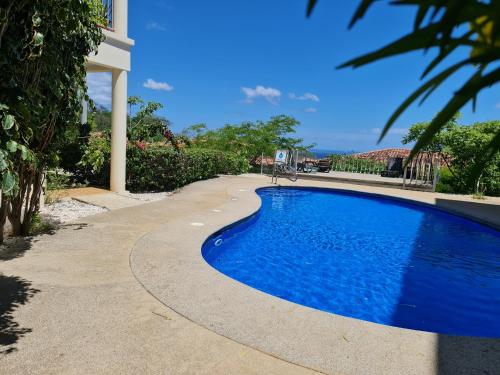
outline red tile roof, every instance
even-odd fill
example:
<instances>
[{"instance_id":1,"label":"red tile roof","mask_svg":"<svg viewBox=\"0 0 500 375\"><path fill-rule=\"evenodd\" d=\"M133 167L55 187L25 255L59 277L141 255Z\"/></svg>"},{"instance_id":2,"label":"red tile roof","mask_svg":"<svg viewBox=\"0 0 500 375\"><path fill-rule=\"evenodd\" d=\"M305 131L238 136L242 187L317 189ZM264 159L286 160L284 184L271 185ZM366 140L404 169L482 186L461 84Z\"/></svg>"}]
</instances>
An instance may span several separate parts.
<instances>
[{"instance_id":1,"label":"red tile roof","mask_svg":"<svg viewBox=\"0 0 500 375\"><path fill-rule=\"evenodd\" d=\"M364 159L368 159L378 161L385 161L389 158L393 158L397 157L406 158L409 156L411 150L403 148L387 148L389 149L384 149L354 154L353 157Z\"/></svg>"},{"instance_id":2,"label":"red tile roof","mask_svg":"<svg viewBox=\"0 0 500 375\"><path fill-rule=\"evenodd\" d=\"M353 154L352 156L357 158L373 160L373 161L386 162L390 158L405 158L409 157L411 150L404 148L390 148L384 149L371 151L362 153ZM436 153L421 152L415 156L413 163L422 163L420 162L429 163L438 159L442 165L444 163L444 159L440 154Z\"/></svg>"}]
</instances>

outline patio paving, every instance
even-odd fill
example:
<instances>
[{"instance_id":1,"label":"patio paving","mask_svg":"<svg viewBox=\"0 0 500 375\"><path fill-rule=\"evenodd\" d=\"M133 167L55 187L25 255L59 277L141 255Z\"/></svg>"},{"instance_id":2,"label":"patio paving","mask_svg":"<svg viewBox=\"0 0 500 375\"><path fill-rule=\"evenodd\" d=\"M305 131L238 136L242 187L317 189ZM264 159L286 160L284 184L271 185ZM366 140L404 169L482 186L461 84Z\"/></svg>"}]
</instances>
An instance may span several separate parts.
<instances>
[{"instance_id":1,"label":"patio paving","mask_svg":"<svg viewBox=\"0 0 500 375\"><path fill-rule=\"evenodd\" d=\"M144 202L127 196L112 192L108 191L105 191L101 193L82 195L74 195L70 198L86 203L105 208L109 210L114 210L142 205Z\"/></svg>"},{"instance_id":2,"label":"patio paving","mask_svg":"<svg viewBox=\"0 0 500 375\"><path fill-rule=\"evenodd\" d=\"M346 317L340 325L345 337L335 336L341 341L330 347L332 332L318 330L323 322L333 322L322 313L254 291L218 273L220 284L204 285L195 282L216 273L210 266L199 262L201 258L199 246L207 235L258 208L259 201L252 189L269 184L270 178L252 175L224 177L192 184L165 200L117 209L67 225L52 235L46 235L21 243L17 251L0 258L0 328L0 373L17 374L159 373L178 374L302 374L314 373L307 366L323 372L350 374L456 374L493 373L499 368L500 352L498 340L468 340L444 338L421 333L411 336L396 332L405 344L395 349L395 342L380 339L393 337L386 332L408 331L366 323L375 331L359 331L360 322ZM416 199L467 214L493 225L499 221L500 200L474 201L469 198L393 189L299 180L298 184L366 190L376 193ZM206 315L215 306L223 307L222 315ZM204 295L205 305L199 299L202 289L217 293ZM178 272L191 265L190 272L177 279ZM325 346L328 356L314 350L319 344ZM240 309L246 313L231 321ZM277 312L284 312L281 320L275 321ZM222 291L231 291L218 301ZM289 322L301 322L291 329ZM253 305L257 298L263 305ZM314 344L314 334L321 339ZM205 226L191 226L196 222Z\"/></svg>"},{"instance_id":3,"label":"patio paving","mask_svg":"<svg viewBox=\"0 0 500 375\"><path fill-rule=\"evenodd\" d=\"M309 180L315 180L342 183L359 184L373 186L383 186L397 188L402 188L405 180L401 178L383 177L378 174L356 173L352 172L330 171L331 172L301 173L298 174L300 179ZM428 184L424 185L420 182L416 183L414 179L411 183L407 178L406 182L407 188L410 188L414 190L424 190L431 191L433 186Z\"/></svg>"}]
</instances>

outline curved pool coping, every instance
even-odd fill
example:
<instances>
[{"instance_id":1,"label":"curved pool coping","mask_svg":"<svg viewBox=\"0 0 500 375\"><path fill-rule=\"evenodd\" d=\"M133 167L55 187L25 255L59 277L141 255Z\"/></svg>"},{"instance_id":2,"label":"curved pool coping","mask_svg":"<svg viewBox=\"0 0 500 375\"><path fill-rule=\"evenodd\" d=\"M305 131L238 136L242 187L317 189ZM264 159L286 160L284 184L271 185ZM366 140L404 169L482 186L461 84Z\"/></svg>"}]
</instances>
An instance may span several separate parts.
<instances>
[{"instance_id":1,"label":"curved pool coping","mask_svg":"<svg viewBox=\"0 0 500 375\"><path fill-rule=\"evenodd\" d=\"M155 297L169 307L192 321L228 338L296 364L326 373L367 374L430 374L457 373L469 374L479 370L493 373L500 365L500 339L491 339L451 336L387 326L333 314L293 303L254 289L217 271L204 260L201 253L202 244L215 233L244 220L259 211L261 203L256 189L273 186L261 180L234 178L231 183L219 184L218 193L226 195L225 204L217 204L203 211L188 212L177 219L171 217L167 224L141 238L134 246L130 255L131 268L138 281ZM401 196L393 189L386 189L372 193L368 187L349 189L335 185L334 190L374 195L391 199L398 199L428 206L434 206L425 201ZM300 183L302 187L326 188L323 183L308 181ZM462 215L485 223L473 213ZM192 223L205 223L194 227ZM205 193L209 202L210 194Z\"/></svg>"}]
</instances>

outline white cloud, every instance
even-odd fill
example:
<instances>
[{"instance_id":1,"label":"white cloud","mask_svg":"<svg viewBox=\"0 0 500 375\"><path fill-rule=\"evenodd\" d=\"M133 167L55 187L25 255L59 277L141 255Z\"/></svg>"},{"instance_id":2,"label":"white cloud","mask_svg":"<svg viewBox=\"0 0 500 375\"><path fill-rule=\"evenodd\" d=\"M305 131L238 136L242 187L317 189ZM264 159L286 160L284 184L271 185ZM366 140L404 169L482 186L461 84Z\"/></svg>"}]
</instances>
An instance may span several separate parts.
<instances>
[{"instance_id":1,"label":"white cloud","mask_svg":"<svg viewBox=\"0 0 500 375\"><path fill-rule=\"evenodd\" d=\"M148 30L165 31L166 31L166 27L161 24L157 22L153 21L147 23L146 27Z\"/></svg>"},{"instance_id":2,"label":"white cloud","mask_svg":"<svg viewBox=\"0 0 500 375\"><path fill-rule=\"evenodd\" d=\"M143 83L143 87L155 90L171 91L175 88L169 84L165 82L158 82L150 78L149 78Z\"/></svg>"},{"instance_id":3,"label":"white cloud","mask_svg":"<svg viewBox=\"0 0 500 375\"><path fill-rule=\"evenodd\" d=\"M308 107L310 108L306 108L305 111L305 112L310 113L316 113L317 111L317 109L312 107Z\"/></svg>"},{"instance_id":4,"label":"white cloud","mask_svg":"<svg viewBox=\"0 0 500 375\"><path fill-rule=\"evenodd\" d=\"M301 101L309 100L315 102L319 102L320 100L318 96L314 94L306 92L302 95L298 96L294 93L289 93L289 98L295 100L303 100Z\"/></svg>"},{"instance_id":5,"label":"white cloud","mask_svg":"<svg viewBox=\"0 0 500 375\"><path fill-rule=\"evenodd\" d=\"M388 133L388 135L405 135L407 134L409 129L407 128L391 128ZM372 133L375 134L381 134L382 130L381 128L372 128Z\"/></svg>"},{"instance_id":6,"label":"white cloud","mask_svg":"<svg viewBox=\"0 0 500 375\"><path fill-rule=\"evenodd\" d=\"M270 87L265 87L261 85L257 85L255 88L241 87L242 92L244 93L246 97L245 102L251 103L257 98L261 97L265 99L270 103L276 105L281 97L281 92L277 89Z\"/></svg>"},{"instance_id":7,"label":"white cloud","mask_svg":"<svg viewBox=\"0 0 500 375\"><path fill-rule=\"evenodd\" d=\"M88 73L87 78L88 94L93 101L97 104L107 107L111 105L111 94L112 86L111 88L112 79L110 73Z\"/></svg>"},{"instance_id":8,"label":"white cloud","mask_svg":"<svg viewBox=\"0 0 500 375\"><path fill-rule=\"evenodd\" d=\"M497 103L495 107L498 109L500 109L500 102L498 103Z\"/></svg>"}]
</instances>

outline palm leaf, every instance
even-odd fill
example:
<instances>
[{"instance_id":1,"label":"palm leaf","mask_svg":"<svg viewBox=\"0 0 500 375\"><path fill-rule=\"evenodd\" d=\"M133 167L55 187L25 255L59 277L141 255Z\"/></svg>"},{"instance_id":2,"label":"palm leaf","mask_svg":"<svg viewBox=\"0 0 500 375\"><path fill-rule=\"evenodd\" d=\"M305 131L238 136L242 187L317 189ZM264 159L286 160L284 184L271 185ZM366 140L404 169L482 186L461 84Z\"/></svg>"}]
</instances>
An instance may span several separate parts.
<instances>
[{"instance_id":1,"label":"palm leaf","mask_svg":"<svg viewBox=\"0 0 500 375\"><path fill-rule=\"evenodd\" d=\"M361 3L356 10L349 24L349 28L352 28L356 22L362 18L365 14L368 9L376 0L362 0Z\"/></svg>"},{"instance_id":2,"label":"palm leaf","mask_svg":"<svg viewBox=\"0 0 500 375\"><path fill-rule=\"evenodd\" d=\"M408 160L411 160L454 115L457 111L471 100L475 110L477 94L484 88L500 82L500 69L496 63L500 60L500 22L498 16L500 9L500 0L491 0L487 2L479 0L391 0L390 5L417 7L412 32L381 48L343 63L338 68L350 67L355 68L386 58L418 50L426 51L432 47L438 47L438 53L426 67L421 77L425 77L460 47L470 47L472 57L455 64L436 75L418 88L399 106L386 123L379 140L383 138L402 113L419 98L421 104L445 81L456 72L470 64L479 68L452 97L433 120L413 149ZM349 29L365 15L368 9L377 0L361 0L349 24ZM500 135L497 135L484 153L484 160L477 164L479 171L500 147ZM309 0L307 11L309 17L318 0ZM470 29L457 38L454 32L470 25ZM497 69L483 75L492 64ZM490 29L484 30L487 23Z\"/></svg>"},{"instance_id":3,"label":"palm leaf","mask_svg":"<svg viewBox=\"0 0 500 375\"><path fill-rule=\"evenodd\" d=\"M439 25L435 24L432 24L424 28L420 29L397 40L375 51L354 59L348 61L337 67L339 69L351 66L355 68L368 64L381 59L425 48L430 44L437 44L435 36L439 29Z\"/></svg>"},{"instance_id":4,"label":"palm leaf","mask_svg":"<svg viewBox=\"0 0 500 375\"><path fill-rule=\"evenodd\" d=\"M306 17L310 17L317 3L317 0L309 0L308 5L307 3Z\"/></svg>"},{"instance_id":5,"label":"palm leaf","mask_svg":"<svg viewBox=\"0 0 500 375\"><path fill-rule=\"evenodd\" d=\"M414 30L415 30L419 29L421 25L431 6L429 5L431 4L427 4L425 5L421 5L418 10L415 18L414 25Z\"/></svg>"},{"instance_id":6,"label":"palm leaf","mask_svg":"<svg viewBox=\"0 0 500 375\"><path fill-rule=\"evenodd\" d=\"M465 34L461 37L457 39L453 39L446 48L442 49L438 55L426 68L420 77L423 78L429 74L434 68L454 51L457 47L461 46L467 42L471 35L475 32L471 30Z\"/></svg>"},{"instance_id":7,"label":"palm leaf","mask_svg":"<svg viewBox=\"0 0 500 375\"><path fill-rule=\"evenodd\" d=\"M474 74L450 100L445 106L431 122L425 131L414 146L406 162L408 164L418 152L430 142L435 135L465 104L476 96L476 93L485 88L500 80L500 68L499 68L481 77L481 71Z\"/></svg>"},{"instance_id":8,"label":"palm leaf","mask_svg":"<svg viewBox=\"0 0 500 375\"><path fill-rule=\"evenodd\" d=\"M419 97L425 93L434 91L441 83L458 70L465 65L470 63L471 58L460 62L450 67L444 71L440 73L428 81L421 86L415 91L400 105L389 119L386 124L379 138L378 142L381 142L394 123L405 110Z\"/></svg>"}]
</instances>

